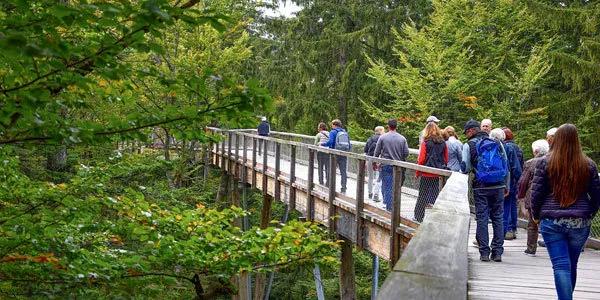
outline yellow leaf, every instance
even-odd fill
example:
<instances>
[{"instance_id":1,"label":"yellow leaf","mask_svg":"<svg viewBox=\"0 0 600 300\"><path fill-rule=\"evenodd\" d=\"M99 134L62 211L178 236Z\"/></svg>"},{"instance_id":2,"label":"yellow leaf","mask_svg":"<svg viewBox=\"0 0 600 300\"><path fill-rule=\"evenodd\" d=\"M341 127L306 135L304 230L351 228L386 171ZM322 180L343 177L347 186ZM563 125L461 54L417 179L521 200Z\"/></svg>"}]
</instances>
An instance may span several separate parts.
<instances>
[{"instance_id":1,"label":"yellow leaf","mask_svg":"<svg viewBox=\"0 0 600 300\"><path fill-rule=\"evenodd\" d=\"M180 215L176 215L175 219L178 221L180 221L182 218L182 216Z\"/></svg>"}]
</instances>

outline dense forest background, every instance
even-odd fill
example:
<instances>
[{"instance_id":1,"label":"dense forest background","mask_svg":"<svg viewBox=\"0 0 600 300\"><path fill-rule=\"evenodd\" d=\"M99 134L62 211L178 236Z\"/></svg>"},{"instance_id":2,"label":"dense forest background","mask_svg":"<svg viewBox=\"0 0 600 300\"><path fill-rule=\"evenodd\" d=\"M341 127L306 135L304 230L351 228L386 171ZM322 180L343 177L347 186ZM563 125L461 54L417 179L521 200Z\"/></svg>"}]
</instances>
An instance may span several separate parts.
<instances>
[{"instance_id":1,"label":"dense forest background","mask_svg":"<svg viewBox=\"0 0 600 300\"><path fill-rule=\"evenodd\" d=\"M274 204L271 227L259 228L262 196L243 188L243 203L219 192L228 178L217 169L203 175L202 147L219 139L203 129L209 125L230 128L255 128L259 116L267 115L275 130L314 134L318 122L341 118L354 140L366 139L375 127L394 117L413 148L428 115L436 115L444 126L461 127L467 119L492 118L495 127L509 126L527 154L531 141L544 137L547 129L570 121L578 126L586 153L600 162L600 1L537 0L291 1L302 9L286 18L263 13L278 10L281 1L219 0L145 0L123 1L65 0L8 0L0 2L0 162L4 168L0 176L0 298L185 298L212 299L237 294L238 278L276 273L270 296L275 299L316 298L313 267L320 266L327 299L340 297L337 275L339 243L316 224L301 221L292 213L284 223L285 206ZM372 275L370 254L357 251L355 264L359 299L369 299ZM389 266L381 265L381 282Z\"/></svg>"}]
</instances>

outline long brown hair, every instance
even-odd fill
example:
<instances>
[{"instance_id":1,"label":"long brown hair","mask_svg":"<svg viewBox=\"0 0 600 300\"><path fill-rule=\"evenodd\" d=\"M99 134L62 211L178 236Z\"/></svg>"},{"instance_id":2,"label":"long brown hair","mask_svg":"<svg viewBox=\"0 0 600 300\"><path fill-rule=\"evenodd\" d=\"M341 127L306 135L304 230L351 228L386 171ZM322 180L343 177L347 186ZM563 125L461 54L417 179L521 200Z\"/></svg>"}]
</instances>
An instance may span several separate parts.
<instances>
[{"instance_id":1,"label":"long brown hair","mask_svg":"<svg viewBox=\"0 0 600 300\"><path fill-rule=\"evenodd\" d=\"M437 143L442 142L444 142L444 138L442 136L442 132L441 130L435 122L429 122L425 128L424 132L423 139L426 140L430 139Z\"/></svg>"},{"instance_id":2,"label":"long brown hair","mask_svg":"<svg viewBox=\"0 0 600 300\"><path fill-rule=\"evenodd\" d=\"M553 146L550 154L548 166L548 173L553 194L555 199L559 202L561 207L567 207L573 204L577 199L586 189L589 183L590 174L587 156L582 151L581 145L578 136L577 128L572 124L562 124L556 133Z\"/></svg>"}]
</instances>

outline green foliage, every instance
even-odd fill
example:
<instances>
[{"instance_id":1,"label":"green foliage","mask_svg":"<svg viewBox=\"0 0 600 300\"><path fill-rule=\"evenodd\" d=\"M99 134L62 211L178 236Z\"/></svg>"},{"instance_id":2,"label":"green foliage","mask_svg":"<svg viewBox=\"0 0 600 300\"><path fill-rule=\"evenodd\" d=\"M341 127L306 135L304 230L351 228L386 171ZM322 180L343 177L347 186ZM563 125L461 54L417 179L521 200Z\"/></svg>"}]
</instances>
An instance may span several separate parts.
<instances>
[{"instance_id":1,"label":"green foliage","mask_svg":"<svg viewBox=\"0 0 600 300\"><path fill-rule=\"evenodd\" d=\"M182 295L191 295L194 288L199 297L196 275L204 287L220 284L223 294L234 292L227 282L230 277L242 271L254 272L271 270L298 265L330 262L334 259L336 243L323 240L324 231L314 224L295 221L261 230L256 227L244 232L233 222L246 214L239 208L231 207L220 210L207 208L200 202L203 198L190 195L182 201L165 190L159 198L153 197L161 186L152 187L153 182L165 181L165 170L170 170L175 162L158 159L154 156L114 158L106 162L100 162L95 166L81 166L69 181L58 185L29 178L20 171L19 161L10 148L3 148L0 155L4 171L0 179L0 236L0 277L3 282L0 289L4 294L31 296L67 296L104 297L109 296L156 295L165 289L181 289Z\"/></svg>"},{"instance_id":2,"label":"green foliage","mask_svg":"<svg viewBox=\"0 0 600 300\"><path fill-rule=\"evenodd\" d=\"M224 123L239 124L249 117L249 112L256 107L267 109L270 99L267 92L250 79L246 84L236 78L226 78L206 65L193 65L194 60L204 58L197 52L189 56L187 46L192 45L192 36L187 36L188 42L173 50L172 41L164 40L180 32L213 34L212 40L218 40L232 20L219 12L193 1L183 3L163 0L133 1L28 1L13 0L3 2L0 6L0 76L2 83L0 87L0 143L13 143L21 141L50 141L56 143L80 143L112 138L116 134L143 139L147 135L139 130L168 123L180 128L179 136L189 138L204 138L203 130L189 130L191 125L196 129L214 120ZM160 64L151 64L152 60L176 56L172 52L185 54L187 69L179 74L167 74ZM148 110L147 104L149 100L139 96L136 85L142 81L151 81L150 92L158 94L163 105ZM137 59L141 59L144 64L136 64ZM240 119L231 118L239 113Z\"/></svg>"}]
</instances>

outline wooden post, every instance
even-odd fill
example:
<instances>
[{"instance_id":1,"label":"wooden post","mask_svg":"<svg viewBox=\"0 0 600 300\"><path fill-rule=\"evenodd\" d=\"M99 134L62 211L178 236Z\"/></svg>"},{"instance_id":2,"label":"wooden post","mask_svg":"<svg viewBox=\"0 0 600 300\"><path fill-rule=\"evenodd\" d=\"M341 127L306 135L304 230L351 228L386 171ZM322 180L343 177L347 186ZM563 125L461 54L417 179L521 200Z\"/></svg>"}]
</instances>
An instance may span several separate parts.
<instances>
[{"instance_id":1,"label":"wooden post","mask_svg":"<svg viewBox=\"0 0 600 300\"><path fill-rule=\"evenodd\" d=\"M399 235L395 232L400 223L401 203L401 184L403 181L402 179L403 175L402 168L398 166L393 166L393 179L392 206L391 219L390 242L390 264L391 268L393 268L400 256L401 241Z\"/></svg>"},{"instance_id":2,"label":"wooden post","mask_svg":"<svg viewBox=\"0 0 600 300\"><path fill-rule=\"evenodd\" d=\"M315 206L314 197L312 193L314 185L313 182L314 175L315 153L313 149L309 149L308 169L307 192L307 196L306 215L308 221L314 221L314 210Z\"/></svg>"},{"instance_id":3,"label":"wooden post","mask_svg":"<svg viewBox=\"0 0 600 300\"><path fill-rule=\"evenodd\" d=\"M228 134L227 152L228 164L227 169L230 174L231 175L235 175L232 169L233 166L232 161L233 163L232 156L232 143L233 133L229 131L227 134Z\"/></svg>"},{"instance_id":4,"label":"wooden post","mask_svg":"<svg viewBox=\"0 0 600 300\"><path fill-rule=\"evenodd\" d=\"M247 150L246 139L246 135L242 135L242 144L243 142L242 151L243 151L242 158L242 179L241 179L244 184L246 184L248 180L247 173ZM245 187L244 190L245 192Z\"/></svg>"},{"instance_id":5,"label":"wooden post","mask_svg":"<svg viewBox=\"0 0 600 300\"><path fill-rule=\"evenodd\" d=\"M340 277L340 299L357 299L356 296L355 279L353 258L352 249L352 242L349 240L340 236L337 236L343 240L341 252Z\"/></svg>"},{"instance_id":6,"label":"wooden post","mask_svg":"<svg viewBox=\"0 0 600 300\"><path fill-rule=\"evenodd\" d=\"M234 164L233 162L234 169L234 173L238 180L238 182L240 181L241 177L241 169L238 164L239 162L239 137L240 137L239 133L236 132L235 135L235 147Z\"/></svg>"},{"instance_id":7,"label":"wooden post","mask_svg":"<svg viewBox=\"0 0 600 300\"><path fill-rule=\"evenodd\" d=\"M280 201L281 199L281 184L279 179L280 171L281 149L281 145L275 141L275 180L274 197L276 201Z\"/></svg>"},{"instance_id":8,"label":"wooden post","mask_svg":"<svg viewBox=\"0 0 600 300\"><path fill-rule=\"evenodd\" d=\"M355 231L356 235L355 239L358 248L361 249L364 247L363 231L364 227L364 220L362 216L364 208L364 188L365 174L366 164L365 160L359 159L358 162L358 168L356 194L356 213L355 217L356 229Z\"/></svg>"},{"instance_id":9,"label":"wooden post","mask_svg":"<svg viewBox=\"0 0 600 300\"><path fill-rule=\"evenodd\" d=\"M295 176L296 164L296 146L292 144L291 148L290 161L290 186L289 203L289 207L291 210L295 210L296 206L296 189L294 186L296 180Z\"/></svg>"},{"instance_id":10,"label":"wooden post","mask_svg":"<svg viewBox=\"0 0 600 300\"><path fill-rule=\"evenodd\" d=\"M335 208L334 203L336 192L336 155L332 154L329 154L329 168L328 181L329 185L328 206L328 225L330 233L335 233L336 229L336 223L335 216L336 212Z\"/></svg>"},{"instance_id":11,"label":"wooden post","mask_svg":"<svg viewBox=\"0 0 600 300\"><path fill-rule=\"evenodd\" d=\"M263 155L262 182L263 196L267 196L268 194L268 179L267 175L268 167L268 152L267 150L268 142L265 138L263 141L264 152Z\"/></svg>"},{"instance_id":12,"label":"wooden post","mask_svg":"<svg viewBox=\"0 0 600 300\"><path fill-rule=\"evenodd\" d=\"M225 139L223 134L223 139L221 143L221 153L220 158L221 168L224 173L226 171L225 154Z\"/></svg>"},{"instance_id":13,"label":"wooden post","mask_svg":"<svg viewBox=\"0 0 600 300\"><path fill-rule=\"evenodd\" d=\"M252 176L251 180L252 182L251 184L253 188L257 188L257 173L256 169L257 165L257 139L254 137L252 137Z\"/></svg>"}]
</instances>

